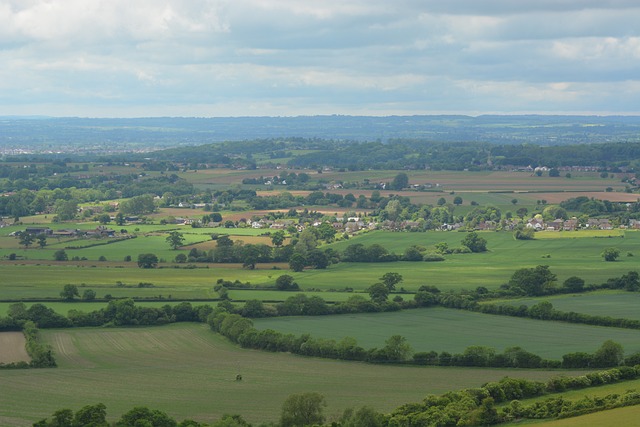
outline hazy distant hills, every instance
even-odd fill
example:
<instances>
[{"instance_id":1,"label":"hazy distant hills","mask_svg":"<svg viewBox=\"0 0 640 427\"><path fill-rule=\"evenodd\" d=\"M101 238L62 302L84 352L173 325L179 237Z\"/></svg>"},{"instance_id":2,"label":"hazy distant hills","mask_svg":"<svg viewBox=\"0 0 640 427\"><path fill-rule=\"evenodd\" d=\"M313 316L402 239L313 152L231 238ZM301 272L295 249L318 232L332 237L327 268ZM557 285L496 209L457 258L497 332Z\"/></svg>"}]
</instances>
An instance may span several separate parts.
<instances>
[{"instance_id":1,"label":"hazy distant hills","mask_svg":"<svg viewBox=\"0 0 640 427\"><path fill-rule=\"evenodd\" d=\"M426 141L457 142L478 141L503 144L531 143L545 145L640 141L640 116L577 116L525 115L511 116L489 115L475 117L450 115L392 116L383 117L359 116L242 117L224 118L136 118L132 119L17 117L0 117L0 146L5 152L9 149L22 149L38 151L69 151L112 152L155 149L229 141L281 138L329 139L351 141L388 141L396 139L417 139Z\"/></svg>"}]
</instances>

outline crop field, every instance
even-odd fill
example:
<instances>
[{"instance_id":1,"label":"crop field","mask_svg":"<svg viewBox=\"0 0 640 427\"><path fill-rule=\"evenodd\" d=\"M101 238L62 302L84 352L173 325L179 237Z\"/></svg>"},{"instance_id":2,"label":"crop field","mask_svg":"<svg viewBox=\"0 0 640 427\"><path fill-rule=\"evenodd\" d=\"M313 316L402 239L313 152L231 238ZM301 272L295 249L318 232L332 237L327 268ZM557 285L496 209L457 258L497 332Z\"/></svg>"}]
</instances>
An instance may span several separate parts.
<instances>
[{"instance_id":1,"label":"crop field","mask_svg":"<svg viewBox=\"0 0 640 427\"><path fill-rule=\"evenodd\" d=\"M560 359L563 354L580 351L592 353L608 338L622 344L627 354L640 352L640 331L625 329L611 328L490 315L437 307L424 309L406 310L402 312L305 317L288 317L255 319L254 324L259 329L271 329L285 333L301 334L308 333L315 337L339 340L344 337L354 337L363 348L383 347L385 340L394 335L401 333L413 347L415 351L430 351L460 353L467 347L477 345L491 347L501 351L508 347L518 346L546 358Z\"/></svg>"},{"instance_id":2,"label":"crop field","mask_svg":"<svg viewBox=\"0 0 640 427\"><path fill-rule=\"evenodd\" d=\"M550 231L539 232L535 234L535 238L539 240L558 239L568 239L591 238L612 238L619 237L624 238L626 234L626 230L614 229L612 230L587 230L565 231L556 232L554 231L548 232ZM629 233L629 237L634 237L635 230Z\"/></svg>"},{"instance_id":3,"label":"crop field","mask_svg":"<svg viewBox=\"0 0 640 427\"><path fill-rule=\"evenodd\" d=\"M637 195L625 193L623 184L615 176L604 179L594 172L574 172L571 179L544 176L538 177L529 172L501 171L467 172L463 171L407 171L411 184L431 184L433 192L379 190L382 195L396 194L410 198L413 203L435 204L441 196L451 204L455 195L448 194L453 192L464 199L463 206L455 210L457 214L464 213L470 202L475 201L481 205L492 204L505 211L525 206L532 210L538 200L545 200L549 203L559 203L570 198L581 196L618 202L636 202ZM181 176L200 188L224 189L231 185L240 185L243 179L276 176L283 171L275 169L247 170L242 171L221 169L182 173ZM398 171L378 170L345 172L329 171L319 174L314 171L306 170L311 182L322 180L326 182L344 182L361 183L366 179L373 183L391 182ZM254 189L261 195L278 193L290 190L285 186L276 186L271 189L258 185L243 185L243 187ZM344 195L350 193L357 197L362 194L369 198L373 190L364 190L357 188L329 190L330 192ZM311 191L291 190L291 194L306 195ZM515 198L519 204L515 207L510 201ZM246 218L251 216L253 212L244 212ZM241 217L236 212L233 217L237 219ZM181 216L188 215L183 208ZM609 186L614 191L605 191ZM337 212L334 208L326 212Z\"/></svg>"},{"instance_id":4,"label":"crop field","mask_svg":"<svg viewBox=\"0 0 640 427\"><path fill-rule=\"evenodd\" d=\"M478 172L456 171L407 171L410 184L432 184L434 189L441 189L445 191L558 191L602 191L609 186L615 189L624 189L624 185L615 176L604 179L594 172L580 172L572 173L572 179L561 177L536 176L530 172L504 171L482 171ZM239 184L246 178L272 177L281 174L282 170L272 169L250 170L211 169L199 171L197 173L189 172L177 174L195 184ZM326 171L321 174L310 170L304 170L310 177L310 181L314 182L321 179L325 181L362 182L366 179L373 183L384 182L391 182L398 172L393 170L341 171Z\"/></svg>"},{"instance_id":5,"label":"crop field","mask_svg":"<svg viewBox=\"0 0 640 427\"><path fill-rule=\"evenodd\" d=\"M0 363L8 363L24 361L29 361L30 359L25 349L26 340L22 332L0 332Z\"/></svg>"},{"instance_id":6,"label":"crop field","mask_svg":"<svg viewBox=\"0 0 640 427\"><path fill-rule=\"evenodd\" d=\"M634 292L616 291L605 291L580 294L559 295L534 298L522 298L499 301L492 301L492 302L501 304L518 306L523 304L529 306L536 304L542 301L549 301L557 311L574 312L598 316L609 316L615 318L622 318L640 320L640 310L637 309L640 305L640 294Z\"/></svg>"},{"instance_id":7,"label":"crop field","mask_svg":"<svg viewBox=\"0 0 640 427\"><path fill-rule=\"evenodd\" d=\"M533 370L463 369L453 368L378 366L240 349L202 325L192 324L176 324L163 327L118 329L97 329L89 328L41 331L44 339L52 345L60 367L53 369L13 370L0 371L0 425L25 425L52 414L58 408L78 409L87 404L104 403L112 419L135 406L146 406L159 409L178 419L191 418L204 422L219 419L223 413L240 413L250 422L277 420L282 402L291 394L313 391L323 394L328 402L327 415L337 414L348 407L374 406L381 411L389 411L402 404L421 400L428 394L476 386L508 376L543 380L555 375L555 371ZM234 381L237 374L244 376L241 382Z\"/></svg>"}]
</instances>

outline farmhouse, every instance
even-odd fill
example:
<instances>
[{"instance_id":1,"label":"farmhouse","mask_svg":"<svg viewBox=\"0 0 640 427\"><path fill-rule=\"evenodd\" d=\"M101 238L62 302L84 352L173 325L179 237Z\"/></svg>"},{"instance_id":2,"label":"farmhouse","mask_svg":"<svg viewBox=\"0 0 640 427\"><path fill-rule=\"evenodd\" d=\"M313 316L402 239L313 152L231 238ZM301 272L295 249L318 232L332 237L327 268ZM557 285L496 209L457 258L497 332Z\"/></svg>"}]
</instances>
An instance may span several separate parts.
<instances>
[{"instance_id":1,"label":"farmhouse","mask_svg":"<svg viewBox=\"0 0 640 427\"><path fill-rule=\"evenodd\" d=\"M565 220L563 226L563 230L568 231L574 231L577 229L578 225L578 221L575 217L571 219Z\"/></svg>"},{"instance_id":2,"label":"farmhouse","mask_svg":"<svg viewBox=\"0 0 640 427\"><path fill-rule=\"evenodd\" d=\"M25 229L25 233L37 235L42 234L47 235L51 235L53 234L53 230L48 227L28 227Z\"/></svg>"},{"instance_id":3,"label":"farmhouse","mask_svg":"<svg viewBox=\"0 0 640 427\"><path fill-rule=\"evenodd\" d=\"M537 218L533 218L529 220L528 221L526 225L527 228L532 228L537 231L544 229L544 223L542 219Z\"/></svg>"}]
</instances>

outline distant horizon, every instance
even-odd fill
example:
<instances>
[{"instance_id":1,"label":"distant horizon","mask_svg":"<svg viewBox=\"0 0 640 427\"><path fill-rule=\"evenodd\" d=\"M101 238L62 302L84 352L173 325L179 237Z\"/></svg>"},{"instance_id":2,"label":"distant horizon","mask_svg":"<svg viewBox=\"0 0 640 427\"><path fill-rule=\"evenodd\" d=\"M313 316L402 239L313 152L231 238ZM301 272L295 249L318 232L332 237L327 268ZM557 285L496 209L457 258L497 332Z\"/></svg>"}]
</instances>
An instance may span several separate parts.
<instances>
[{"instance_id":1,"label":"distant horizon","mask_svg":"<svg viewBox=\"0 0 640 427\"><path fill-rule=\"evenodd\" d=\"M178 115L172 116L168 115L150 116L108 116L52 115L0 115L0 119L15 119L17 120L28 119L120 119L124 120L131 119L152 119L165 118L178 119L185 118L208 119L223 118L227 119L240 118L301 118L324 117L372 117L376 118L391 117L469 117L473 118L486 117L524 117L528 116L551 117L640 117L640 112L620 113L582 113L578 112L566 113L532 113L483 113L479 114L451 113L397 114L321 114L287 115L240 115L228 116L220 115L216 116Z\"/></svg>"}]
</instances>

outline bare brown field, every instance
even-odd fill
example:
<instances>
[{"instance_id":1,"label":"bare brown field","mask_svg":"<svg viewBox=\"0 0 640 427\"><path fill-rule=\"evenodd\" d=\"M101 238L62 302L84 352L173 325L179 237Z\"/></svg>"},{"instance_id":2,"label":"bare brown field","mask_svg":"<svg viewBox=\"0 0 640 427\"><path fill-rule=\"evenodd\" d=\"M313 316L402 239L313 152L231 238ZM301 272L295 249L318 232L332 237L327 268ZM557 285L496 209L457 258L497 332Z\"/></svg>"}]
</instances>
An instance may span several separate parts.
<instances>
[{"instance_id":1,"label":"bare brown field","mask_svg":"<svg viewBox=\"0 0 640 427\"><path fill-rule=\"evenodd\" d=\"M206 212L202 209L179 208L163 207L158 213L147 215L150 217L156 218L160 218L170 216L186 218L202 217Z\"/></svg>"},{"instance_id":2,"label":"bare brown field","mask_svg":"<svg viewBox=\"0 0 640 427\"><path fill-rule=\"evenodd\" d=\"M29 363L30 359L25 348L26 341L22 332L2 332L0 335L0 363L8 363L24 361Z\"/></svg>"},{"instance_id":3,"label":"bare brown field","mask_svg":"<svg viewBox=\"0 0 640 427\"><path fill-rule=\"evenodd\" d=\"M246 244L263 244L271 246L272 245L271 238L267 236L233 236L232 239L235 242L241 241ZM217 242L214 240L207 241L195 244L183 246L182 249L190 250L196 248L199 250L211 250L217 248ZM289 239L285 239L285 244L287 244Z\"/></svg>"}]
</instances>

